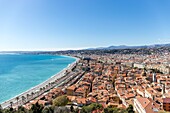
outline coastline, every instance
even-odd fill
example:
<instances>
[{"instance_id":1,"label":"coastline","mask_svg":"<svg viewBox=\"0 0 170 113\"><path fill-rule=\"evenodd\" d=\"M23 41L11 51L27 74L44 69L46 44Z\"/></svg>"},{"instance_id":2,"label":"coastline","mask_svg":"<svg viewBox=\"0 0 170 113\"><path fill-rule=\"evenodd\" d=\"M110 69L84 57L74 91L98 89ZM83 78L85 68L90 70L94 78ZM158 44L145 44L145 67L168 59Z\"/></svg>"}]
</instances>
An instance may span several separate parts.
<instances>
[{"instance_id":1,"label":"coastline","mask_svg":"<svg viewBox=\"0 0 170 113\"><path fill-rule=\"evenodd\" d=\"M23 105L25 103L26 103L37 97L42 94L56 86L57 84L54 85L46 89L41 91L41 89L46 88L49 84L54 83L59 79L66 75L66 73L64 73L68 70L71 70L76 64L79 60L79 58L70 56L60 55L61 56L74 58L75 60L74 62L70 64L62 70L59 72L53 75L49 78L41 83L23 92L18 95L15 96L10 99L5 101L1 103L0 104L2 107L3 108L7 108L11 106L11 102L13 104L17 104L15 103L19 104L16 106ZM24 97L26 98L27 96L32 94L33 93L38 93L36 92L40 92L40 93L30 99L28 99L24 102L20 102L24 100L21 99ZM18 101L17 99L18 97Z\"/></svg>"}]
</instances>

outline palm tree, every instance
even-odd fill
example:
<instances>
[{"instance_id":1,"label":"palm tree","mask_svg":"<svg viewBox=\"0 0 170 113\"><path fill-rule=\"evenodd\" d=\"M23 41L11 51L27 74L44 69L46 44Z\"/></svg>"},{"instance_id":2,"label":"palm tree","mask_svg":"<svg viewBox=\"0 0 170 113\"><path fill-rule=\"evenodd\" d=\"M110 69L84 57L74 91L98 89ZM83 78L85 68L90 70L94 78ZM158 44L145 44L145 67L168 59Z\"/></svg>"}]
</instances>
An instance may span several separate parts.
<instances>
[{"instance_id":1,"label":"palm tree","mask_svg":"<svg viewBox=\"0 0 170 113\"><path fill-rule=\"evenodd\" d=\"M40 93L42 93L43 88L40 88Z\"/></svg>"},{"instance_id":2,"label":"palm tree","mask_svg":"<svg viewBox=\"0 0 170 113\"><path fill-rule=\"evenodd\" d=\"M39 96L39 92L41 91L37 90L36 90L35 94L36 92L36 96Z\"/></svg>"},{"instance_id":3,"label":"palm tree","mask_svg":"<svg viewBox=\"0 0 170 113\"><path fill-rule=\"evenodd\" d=\"M49 83L49 86L51 86L51 83Z\"/></svg>"},{"instance_id":4,"label":"palm tree","mask_svg":"<svg viewBox=\"0 0 170 113\"><path fill-rule=\"evenodd\" d=\"M29 94L27 94L27 102L29 99Z\"/></svg>"},{"instance_id":5,"label":"palm tree","mask_svg":"<svg viewBox=\"0 0 170 113\"><path fill-rule=\"evenodd\" d=\"M44 90L47 88L43 87L43 91Z\"/></svg>"},{"instance_id":6,"label":"palm tree","mask_svg":"<svg viewBox=\"0 0 170 113\"><path fill-rule=\"evenodd\" d=\"M46 85L46 89L50 86Z\"/></svg>"},{"instance_id":7,"label":"palm tree","mask_svg":"<svg viewBox=\"0 0 170 113\"><path fill-rule=\"evenodd\" d=\"M2 110L3 109L0 103L0 110Z\"/></svg>"},{"instance_id":8,"label":"palm tree","mask_svg":"<svg viewBox=\"0 0 170 113\"><path fill-rule=\"evenodd\" d=\"M19 97L16 97L17 103L17 107L18 105L18 103Z\"/></svg>"},{"instance_id":9,"label":"palm tree","mask_svg":"<svg viewBox=\"0 0 170 113\"><path fill-rule=\"evenodd\" d=\"M26 99L23 95L22 97L22 103L25 103L25 99Z\"/></svg>"},{"instance_id":10,"label":"palm tree","mask_svg":"<svg viewBox=\"0 0 170 113\"><path fill-rule=\"evenodd\" d=\"M13 104L12 100L10 103L12 109Z\"/></svg>"},{"instance_id":11,"label":"palm tree","mask_svg":"<svg viewBox=\"0 0 170 113\"><path fill-rule=\"evenodd\" d=\"M33 100L34 92L31 93L32 98Z\"/></svg>"}]
</instances>

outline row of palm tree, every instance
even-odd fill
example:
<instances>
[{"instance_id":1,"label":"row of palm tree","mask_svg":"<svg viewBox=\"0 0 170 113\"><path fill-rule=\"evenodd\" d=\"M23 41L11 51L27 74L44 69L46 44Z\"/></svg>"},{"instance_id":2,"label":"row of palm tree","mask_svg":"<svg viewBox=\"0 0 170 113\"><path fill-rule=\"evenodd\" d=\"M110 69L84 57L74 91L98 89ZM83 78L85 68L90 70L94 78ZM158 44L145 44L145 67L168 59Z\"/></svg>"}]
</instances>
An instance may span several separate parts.
<instances>
[{"instance_id":1,"label":"row of palm tree","mask_svg":"<svg viewBox=\"0 0 170 113\"><path fill-rule=\"evenodd\" d=\"M56 82L48 83L49 84L45 86L47 87L43 87L38 90L40 91L35 92L31 92L31 94L27 94L26 97L24 96L21 97L21 100L20 99L20 97L18 96L15 98L17 102L17 104L16 102L17 106L21 106L19 105L19 101L21 101L20 103L20 104L24 104L29 101L33 99L41 94L45 91L49 89L51 89L51 85L53 88L54 84L58 81L54 81ZM12 108L14 103L13 102L12 100L10 103L10 107Z\"/></svg>"},{"instance_id":2,"label":"row of palm tree","mask_svg":"<svg viewBox=\"0 0 170 113\"><path fill-rule=\"evenodd\" d=\"M19 105L24 104L31 100L40 95L46 91L49 90L57 84L58 82L59 81L63 78L67 77L65 76L61 77L61 78L56 80L53 82L48 83L45 87L40 88L39 90L35 92L31 92L31 94L27 94L26 96L22 96L21 98L18 96L15 98L17 102L16 104L18 104L15 106L21 106ZM13 102L12 100L10 103L10 107L12 108L14 103ZM68 72L67 69L66 72Z\"/></svg>"}]
</instances>

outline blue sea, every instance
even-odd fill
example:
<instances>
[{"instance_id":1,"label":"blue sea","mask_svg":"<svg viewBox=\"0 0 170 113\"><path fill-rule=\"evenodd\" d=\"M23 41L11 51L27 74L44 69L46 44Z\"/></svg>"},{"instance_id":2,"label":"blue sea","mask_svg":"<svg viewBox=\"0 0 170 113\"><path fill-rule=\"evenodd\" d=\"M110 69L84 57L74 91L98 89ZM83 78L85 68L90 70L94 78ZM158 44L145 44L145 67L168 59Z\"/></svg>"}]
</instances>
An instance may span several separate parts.
<instances>
[{"instance_id":1,"label":"blue sea","mask_svg":"<svg viewBox=\"0 0 170 113\"><path fill-rule=\"evenodd\" d=\"M71 57L60 56L46 55L34 55L14 54L0 54L0 103L1 103L29 89L41 83L49 78L62 70L75 61L75 59Z\"/></svg>"}]
</instances>

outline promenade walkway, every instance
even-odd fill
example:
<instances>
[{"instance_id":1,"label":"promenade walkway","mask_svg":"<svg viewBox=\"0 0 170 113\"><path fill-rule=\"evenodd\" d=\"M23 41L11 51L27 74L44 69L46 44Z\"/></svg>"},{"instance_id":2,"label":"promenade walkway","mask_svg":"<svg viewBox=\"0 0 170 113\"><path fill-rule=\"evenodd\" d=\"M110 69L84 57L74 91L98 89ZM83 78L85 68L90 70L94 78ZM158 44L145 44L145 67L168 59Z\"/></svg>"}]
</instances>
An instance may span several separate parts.
<instances>
[{"instance_id":1,"label":"promenade walkway","mask_svg":"<svg viewBox=\"0 0 170 113\"><path fill-rule=\"evenodd\" d=\"M68 66L68 67L63 70L50 78L42 83L22 93L13 98L10 98L12 99L6 101L1 104L2 108L8 108L12 106L17 107L22 105L39 96L53 88L57 86L63 84L66 79L71 78L68 76L72 76L68 73L76 66L76 64L79 60L80 59L76 59L76 61Z\"/></svg>"}]
</instances>

